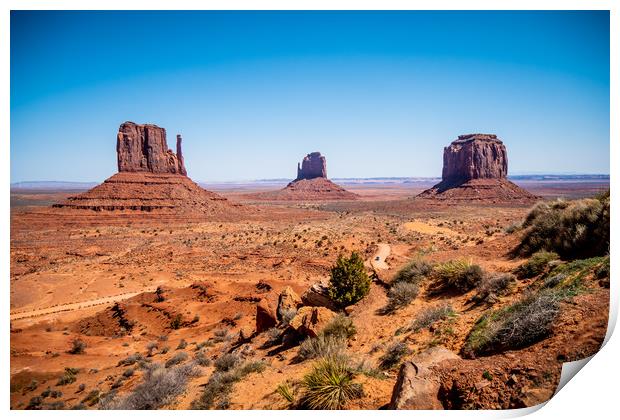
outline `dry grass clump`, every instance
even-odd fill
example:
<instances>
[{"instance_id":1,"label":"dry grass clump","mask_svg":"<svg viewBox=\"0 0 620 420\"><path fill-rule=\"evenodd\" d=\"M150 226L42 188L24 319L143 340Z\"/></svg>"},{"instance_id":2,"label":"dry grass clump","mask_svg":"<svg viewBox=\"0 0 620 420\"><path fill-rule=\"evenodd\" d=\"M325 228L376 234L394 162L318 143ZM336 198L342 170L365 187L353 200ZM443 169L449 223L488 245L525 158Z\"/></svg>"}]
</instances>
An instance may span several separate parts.
<instances>
[{"instance_id":1,"label":"dry grass clump","mask_svg":"<svg viewBox=\"0 0 620 420\"><path fill-rule=\"evenodd\" d=\"M75 368L66 367L62 377L61 376L58 380L56 385L58 386L62 386L73 383L77 380L76 376L79 371L79 369Z\"/></svg>"},{"instance_id":2,"label":"dry grass clump","mask_svg":"<svg viewBox=\"0 0 620 420\"><path fill-rule=\"evenodd\" d=\"M407 264L396 274L392 280L392 284L403 283L418 284L422 280L431 274L432 270L432 265L422 260L418 259L414 259Z\"/></svg>"},{"instance_id":3,"label":"dry grass clump","mask_svg":"<svg viewBox=\"0 0 620 420\"><path fill-rule=\"evenodd\" d=\"M383 356L380 357L380 362L379 367L384 370L391 369L400 362L403 357L410 353L410 351L406 344L402 342L394 342L388 346Z\"/></svg>"},{"instance_id":4,"label":"dry grass clump","mask_svg":"<svg viewBox=\"0 0 620 420\"><path fill-rule=\"evenodd\" d=\"M172 357L166 361L165 365L166 369L179 364L186 360L187 360L188 356L187 353L183 352L179 352L175 354Z\"/></svg>"},{"instance_id":5,"label":"dry grass clump","mask_svg":"<svg viewBox=\"0 0 620 420\"><path fill-rule=\"evenodd\" d=\"M439 264L433 269L433 274L444 288L456 290L460 292L467 292L480 284L483 278L484 273L481 267L469 261L461 260L453 260Z\"/></svg>"},{"instance_id":6,"label":"dry grass clump","mask_svg":"<svg viewBox=\"0 0 620 420\"><path fill-rule=\"evenodd\" d=\"M171 402L186 389L188 378L199 375L199 370L195 365L191 363L168 369L157 364L155 364L145 371L143 378L143 382L136 387L130 394L120 399L110 399L100 404L100 408L105 409L140 410L152 410L157 409Z\"/></svg>"},{"instance_id":7,"label":"dry grass clump","mask_svg":"<svg viewBox=\"0 0 620 420\"><path fill-rule=\"evenodd\" d=\"M473 301L478 303L483 302L492 303L496 301L498 297L506 294L511 285L516 280L514 275L505 273L498 273L485 276L482 281L478 286L476 295L472 299Z\"/></svg>"},{"instance_id":8,"label":"dry grass clump","mask_svg":"<svg viewBox=\"0 0 620 420\"><path fill-rule=\"evenodd\" d=\"M78 338L74 338L76 339L73 339L71 345L71 349L68 350L68 353L73 354L84 354L87 346L86 343Z\"/></svg>"},{"instance_id":9,"label":"dry grass clump","mask_svg":"<svg viewBox=\"0 0 620 420\"><path fill-rule=\"evenodd\" d=\"M455 312L450 304L446 303L447 304L441 304L424 310L418 314L416 318L412 323L410 329L415 332L419 331L426 328L430 328L433 324L439 321L455 316Z\"/></svg>"},{"instance_id":10,"label":"dry grass clump","mask_svg":"<svg viewBox=\"0 0 620 420\"><path fill-rule=\"evenodd\" d=\"M403 282L399 282L392 285L389 290L387 295L388 297L388 303L382 310L383 313L392 313L401 308L408 306L417 296L419 292L419 288L417 284Z\"/></svg>"},{"instance_id":11,"label":"dry grass clump","mask_svg":"<svg viewBox=\"0 0 620 420\"><path fill-rule=\"evenodd\" d=\"M467 338L463 351L463 355L474 356L492 354L507 350L523 348L536 342L548 336L551 331L552 325L560 311L559 302L561 298L558 294L547 291L543 291L529 296L507 307L484 314L476 323Z\"/></svg>"},{"instance_id":12,"label":"dry grass clump","mask_svg":"<svg viewBox=\"0 0 620 420\"><path fill-rule=\"evenodd\" d=\"M142 354L136 352L136 353L133 354L128 356L124 359L120 360L117 364L117 366L130 366L144 361L144 356L143 358Z\"/></svg>"},{"instance_id":13,"label":"dry grass clump","mask_svg":"<svg viewBox=\"0 0 620 420\"><path fill-rule=\"evenodd\" d=\"M515 270L515 274L520 278L531 278L540 275L546 271L550 262L559 259L559 255L555 252L539 251L531 256L526 262L522 264Z\"/></svg>"},{"instance_id":14,"label":"dry grass clump","mask_svg":"<svg viewBox=\"0 0 620 420\"><path fill-rule=\"evenodd\" d=\"M362 385L353 381L355 374L346 357L331 357L320 360L313 366L311 371L304 376L301 385L303 392L299 402L301 408L324 410L344 409L347 404L351 400L363 397L363 389Z\"/></svg>"},{"instance_id":15,"label":"dry grass clump","mask_svg":"<svg viewBox=\"0 0 620 420\"><path fill-rule=\"evenodd\" d=\"M231 353L227 353L217 358L214 364L216 371L225 372L230 370L236 366L241 362L241 358L237 354Z\"/></svg>"},{"instance_id":16,"label":"dry grass clump","mask_svg":"<svg viewBox=\"0 0 620 420\"><path fill-rule=\"evenodd\" d=\"M255 372L262 372L265 368L265 363L261 361L249 361L244 363L239 360L233 367L228 367L226 371L216 369L207 382L202 393L198 399L193 401L191 405L191 409L212 409L210 408L225 409L229 407L229 395L233 388L235 383L241 380L246 376Z\"/></svg>"},{"instance_id":17,"label":"dry grass clump","mask_svg":"<svg viewBox=\"0 0 620 420\"><path fill-rule=\"evenodd\" d=\"M297 357L301 360L305 360L318 358L333 357L343 354L346 348L346 340L341 337L335 336L328 336L320 334L316 337L308 338L302 342L299 348Z\"/></svg>"},{"instance_id":18,"label":"dry grass clump","mask_svg":"<svg viewBox=\"0 0 620 420\"><path fill-rule=\"evenodd\" d=\"M327 326L323 329L322 334L326 336L339 337L345 339L353 337L356 333L356 328L353 323L352 319L342 314L338 314L329 322Z\"/></svg>"},{"instance_id":19,"label":"dry grass clump","mask_svg":"<svg viewBox=\"0 0 620 420\"><path fill-rule=\"evenodd\" d=\"M586 258L604 255L609 252L610 226L610 195L608 191L595 198L567 201L558 200L554 202L545 202L537 204L526 217L523 223L524 235L514 252L520 255L530 255L534 252L544 250L556 252L564 259Z\"/></svg>"}]
</instances>

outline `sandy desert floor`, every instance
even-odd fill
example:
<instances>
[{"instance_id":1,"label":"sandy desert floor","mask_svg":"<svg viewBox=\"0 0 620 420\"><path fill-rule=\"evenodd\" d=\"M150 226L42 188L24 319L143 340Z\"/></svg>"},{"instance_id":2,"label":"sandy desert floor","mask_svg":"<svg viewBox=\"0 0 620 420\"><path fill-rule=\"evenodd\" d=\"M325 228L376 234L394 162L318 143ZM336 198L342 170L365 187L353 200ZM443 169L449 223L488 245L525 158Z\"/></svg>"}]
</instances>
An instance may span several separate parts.
<instances>
[{"instance_id":1,"label":"sandy desert floor","mask_svg":"<svg viewBox=\"0 0 620 420\"><path fill-rule=\"evenodd\" d=\"M298 381L310 368L312 361L297 361L298 347L284 348L269 346L267 333L254 334L257 301L275 296L288 286L300 295L313 284L328 279L330 269L338 255L356 251L376 267L377 277L368 296L347 310L358 330L348 344L348 353L374 366L391 342L403 339L414 354L438 344L458 353L473 324L488 307L469 305L470 295L434 296L424 283L418 298L410 305L390 315L380 313L387 301L385 283L414 256L436 263L458 258L472 260L488 272L508 273L524 261L507 256L518 241L518 234L506 232L507 227L522 220L530 206L472 205L435 205L410 198L422 189L417 186L346 186L363 198L355 202L274 203L241 200L250 189L217 191L230 199L261 209L255 217L217 220L183 219L136 213L62 214L51 212L46 206L67 196L64 192L17 191L12 193L10 306L11 328L11 407L23 409L49 387L52 395L43 398L43 407L56 401L56 407L98 408L97 401L112 391L121 396L131 392L141 381L142 372L137 368L129 374L121 361L137 352L152 361L164 363L180 351L191 357L200 350L214 360L240 343L252 359L265 361L266 368L235 383L226 403L231 409L259 409L288 408L288 403L276 390L279 384ZM559 379L561 362L585 357L597 351L606 332L609 289L598 287L592 279L590 290L564 305L551 337L525 349L455 362L451 368L437 372L440 380L468 393L443 404L448 408L517 408L542 402L551 396ZM397 366L378 375L359 377L366 395L348 408L380 409L389 403L398 370ZM399 331L424 309L446 300L457 314L446 328L400 335ZM587 196L603 189L605 185L540 185L527 186L545 198ZM187 389L164 408L186 409L199 396L215 367L209 365L189 381ZM530 284L530 280L518 281L513 292L495 304L500 306L517 298ZM78 338L87 344L84 354L68 354L72 340ZM58 384L67 367L78 370L69 384ZM154 290L161 286L165 299L159 303ZM126 320L131 322L130 332L119 328ZM146 350L150 342L158 347L152 354Z\"/></svg>"}]
</instances>

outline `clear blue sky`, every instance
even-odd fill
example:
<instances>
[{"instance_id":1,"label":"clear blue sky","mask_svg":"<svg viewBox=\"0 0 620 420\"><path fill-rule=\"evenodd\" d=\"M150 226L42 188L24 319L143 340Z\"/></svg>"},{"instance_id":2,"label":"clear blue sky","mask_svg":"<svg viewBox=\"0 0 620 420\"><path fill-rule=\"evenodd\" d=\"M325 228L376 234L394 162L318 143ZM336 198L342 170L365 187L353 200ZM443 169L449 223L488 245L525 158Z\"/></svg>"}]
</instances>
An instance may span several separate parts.
<instances>
[{"instance_id":1,"label":"clear blue sky","mask_svg":"<svg viewBox=\"0 0 620 420\"><path fill-rule=\"evenodd\" d=\"M11 181L55 180L76 181L101 181L116 172L115 142L118 126L125 121L155 123L167 129L169 146L173 146L175 133L182 133L189 176L198 181L216 181L296 177L296 163L307 153L317 150L327 156L329 177L441 176L442 149L460 134L475 132L496 133L508 145L509 173L609 173L609 12L129 12L51 12L11 12Z\"/></svg>"}]
</instances>

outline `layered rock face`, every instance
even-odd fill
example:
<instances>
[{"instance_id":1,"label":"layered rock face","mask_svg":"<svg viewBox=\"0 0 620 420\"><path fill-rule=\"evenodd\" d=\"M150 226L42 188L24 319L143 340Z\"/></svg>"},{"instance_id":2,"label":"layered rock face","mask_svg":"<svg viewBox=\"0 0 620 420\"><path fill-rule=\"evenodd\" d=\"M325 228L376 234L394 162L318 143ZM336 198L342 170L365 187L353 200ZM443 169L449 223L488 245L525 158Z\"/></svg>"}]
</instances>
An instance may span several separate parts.
<instances>
[{"instance_id":1,"label":"layered rock face","mask_svg":"<svg viewBox=\"0 0 620 420\"><path fill-rule=\"evenodd\" d=\"M181 147L182 137L177 134L177 154L172 152L167 145L165 129L151 124L138 124L131 122L124 122L120 127L117 136L117 159L119 172L141 172L164 173L187 175L183 159Z\"/></svg>"},{"instance_id":2,"label":"layered rock face","mask_svg":"<svg viewBox=\"0 0 620 420\"><path fill-rule=\"evenodd\" d=\"M304 157L300 165L298 162L297 171L297 176L296 180L308 179L321 178L327 178L326 161L325 157L320 154L320 152L312 152Z\"/></svg>"},{"instance_id":3,"label":"layered rock face","mask_svg":"<svg viewBox=\"0 0 620 420\"><path fill-rule=\"evenodd\" d=\"M178 214L176 213L214 214L229 213L232 207L239 207L218 194L203 189L187 177L181 146L182 138L178 134L176 146L177 154L167 148L165 129L151 124L136 124L132 122L124 122L120 127L117 136L117 159L119 172L90 190L54 205L54 207L74 210L115 211L133 211Z\"/></svg>"},{"instance_id":4,"label":"layered rock face","mask_svg":"<svg viewBox=\"0 0 620 420\"><path fill-rule=\"evenodd\" d=\"M506 149L501 140L497 139L497 135L487 134L471 134L460 136L447 147L444 147L442 179L444 182L457 184L473 179L477 179L506 178L507 174L508 163Z\"/></svg>"},{"instance_id":5,"label":"layered rock face","mask_svg":"<svg viewBox=\"0 0 620 420\"><path fill-rule=\"evenodd\" d=\"M318 152L314 152L305 156L297 168L297 178L291 182L284 188L278 191L253 194L248 195L248 198L264 200L285 201L311 201L334 200L354 200L358 198L358 195L350 192L338 185L327 179L326 158Z\"/></svg>"},{"instance_id":6,"label":"layered rock face","mask_svg":"<svg viewBox=\"0 0 620 420\"><path fill-rule=\"evenodd\" d=\"M492 134L469 134L460 136L444 149L443 160L442 181L436 185L420 194L418 198L429 198L438 200L503 202L508 201L531 201L539 198L506 179L508 170L508 161L506 148L502 141Z\"/></svg>"}]
</instances>

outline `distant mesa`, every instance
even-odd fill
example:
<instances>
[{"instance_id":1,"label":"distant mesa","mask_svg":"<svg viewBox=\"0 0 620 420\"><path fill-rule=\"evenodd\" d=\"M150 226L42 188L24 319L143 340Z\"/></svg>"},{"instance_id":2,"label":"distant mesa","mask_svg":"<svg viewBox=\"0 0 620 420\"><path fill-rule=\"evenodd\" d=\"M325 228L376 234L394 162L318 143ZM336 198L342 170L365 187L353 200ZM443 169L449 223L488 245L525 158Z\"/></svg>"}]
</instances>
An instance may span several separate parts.
<instances>
[{"instance_id":1,"label":"distant mesa","mask_svg":"<svg viewBox=\"0 0 620 420\"><path fill-rule=\"evenodd\" d=\"M81 194L70 197L63 202L53 205L57 208L103 211L121 211L126 210L167 212L171 213L184 212L217 213L235 205L231 203L225 198L213 192L205 190L192 181L187 175L181 147L182 137L177 134L176 153L168 149L165 129L152 124L138 124L131 122L124 122L120 127L117 136L117 153L118 173L107 179L101 184Z\"/></svg>"},{"instance_id":2,"label":"distant mesa","mask_svg":"<svg viewBox=\"0 0 620 420\"><path fill-rule=\"evenodd\" d=\"M250 198L279 201L303 201L356 200L360 196L346 190L340 186L327 179L327 175L326 158L319 152L312 152L304 157L301 162L297 166L297 177L281 190L247 195Z\"/></svg>"},{"instance_id":3,"label":"distant mesa","mask_svg":"<svg viewBox=\"0 0 620 420\"><path fill-rule=\"evenodd\" d=\"M443 160L442 181L431 188L419 194L418 198L439 200L500 202L513 201L531 201L539 198L511 182L507 180L508 162L506 148L502 141L493 134L468 134L461 135L448 146L444 148Z\"/></svg>"}]
</instances>

